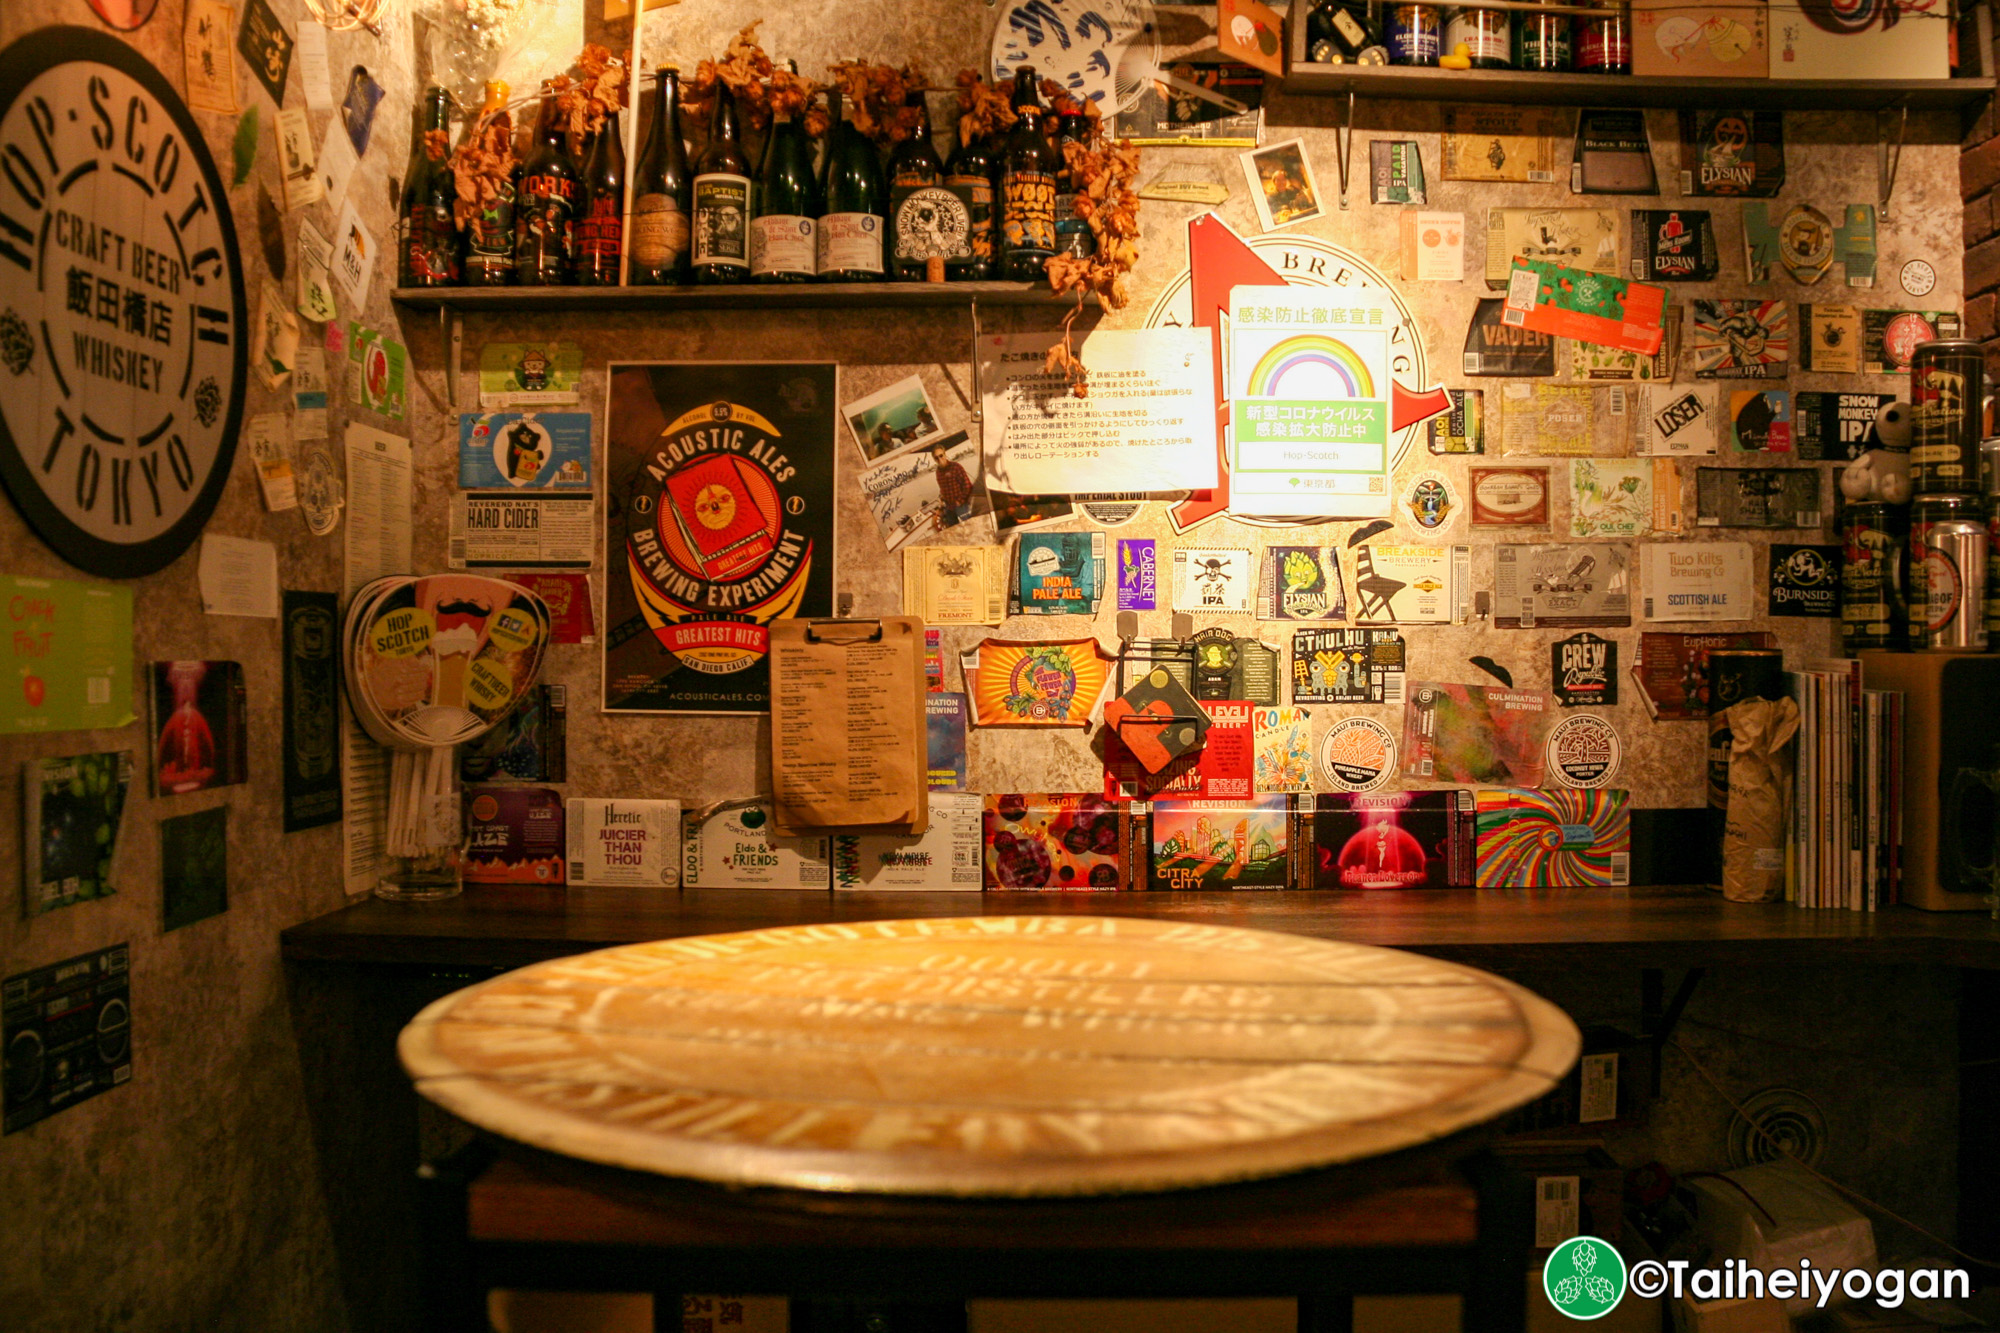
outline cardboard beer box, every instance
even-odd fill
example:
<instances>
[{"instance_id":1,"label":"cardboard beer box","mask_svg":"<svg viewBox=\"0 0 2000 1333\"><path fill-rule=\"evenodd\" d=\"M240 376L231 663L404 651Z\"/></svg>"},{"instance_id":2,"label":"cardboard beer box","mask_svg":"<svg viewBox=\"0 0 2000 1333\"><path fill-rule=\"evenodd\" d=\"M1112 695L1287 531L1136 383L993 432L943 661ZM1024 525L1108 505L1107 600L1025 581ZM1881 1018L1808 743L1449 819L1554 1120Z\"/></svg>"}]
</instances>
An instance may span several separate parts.
<instances>
[{"instance_id":1,"label":"cardboard beer box","mask_svg":"<svg viewBox=\"0 0 2000 1333\"><path fill-rule=\"evenodd\" d=\"M470 786L466 788L466 842L461 877L467 883L562 885L565 881L565 814L562 796L544 787Z\"/></svg>"},{"instance_id":2,"label":"cardboard beer box","mask_svg":"<svg viewBox=\"0 0 2000 1333\"><path fill-rule=\"evenodd\" d=\"M831 887L830 840L823 836L780 836L771 832L771 812L767 802L751 801L726 805L700 820L690 817L683 821L683 885L688 888L732 888L824 891Z\"/></svg>"},{"instance_id":3,"label":"cardboard beer box","mask_svg":"<svg viewBox=\"0 0 2000 1333\"><path fill-rule=\"evenodd\" d=\"M930 826L924 834L914 838L885 834L835 834L833 841L833 887L840 891L979 891L982 886L982 798L975 793L932 793L929 802Z\"/></svg>"},{"instance_id":4,"label":"cardboard beer box","mask_svg":"<svg viewBox=\"0 0 2000 1333\"><path fill-rule=\"evenodd\" d=\"M1629 794L1622 790L1527 789L1479 790L1476 800L1475 884L1479 888L1567 888L1624 887L1630 883L1630 827Z\"/></svg>"},{"instance_id":5,"label":"cardboard beer box","mask_svg":"<svg viewBox=\"0 0 2000 1333\"><path fill-rule=\"evenodd\" d=\"M1465 789L1368 793L1321 793L1316 796L1311 822L1309 877L1300 880L1318 889L1395 889L1467 887L1473 883L1474 818L1472 793Z\"/></svg>"},{"instance_id":6,"label":"cardboard beer box","mask_svg":"<svg viewBox=\"0 0 2000 1333\"><path fill-rule=\"evenodd\" d=\"M1143 827L1143 817L1135 818L1131 804L1088 793L1004 793L983 797L983 887L999 890L1065 890L1104 891L1130 889L1136 884L1134 827Z\"/></svg>"},{"instance_id":7,"label":"cardboard beer box","mask_svg":"<svg viewBox=\"0 0 2000 1333\"><path fill-rule=\"evenodd\" d=\"M1770 0L1769 77L1774 80L1943 80L1950 77L1950 47L1953 24L1948 9L1892 3L1871 7L1806 6L1798 0Z\"/></svg>"},{"instance_id":8,"label":"cardboard beer box","mask_svg":"<svg viewBox=\"0 0 2000 1333\"><path fill-rule=\"evenodd\" d=\"M1743 79L1763 79L1772 74L1764 6L1680 4L1674 0L1632 0L1632 75Z\"/></svg>"},{"instance_id":9,"label":"cardboard beer box","mask_svg":"<svg viewBox=\"0 0 2000 1333\"><path fill-rule=\"evenodd\" d=\"M572 798L566 802L566 837L570 885L678 888L681 878L681 806L676 800Z\"/></svg>"},{"instance_id":10,"label":"cardboard beer box","mask_svg":"<svg viewBox=\"0 0 2000 1333\"><path fill-rule=\"evenodd\" d=\"M1304 839L1297 836L1292 797L1276 793L1241 801L1160 800L1152 806L1148 887L1154 890L1182 891L1284 888L1302 878L1299 852Z\"/></svg>"}]
</instances>

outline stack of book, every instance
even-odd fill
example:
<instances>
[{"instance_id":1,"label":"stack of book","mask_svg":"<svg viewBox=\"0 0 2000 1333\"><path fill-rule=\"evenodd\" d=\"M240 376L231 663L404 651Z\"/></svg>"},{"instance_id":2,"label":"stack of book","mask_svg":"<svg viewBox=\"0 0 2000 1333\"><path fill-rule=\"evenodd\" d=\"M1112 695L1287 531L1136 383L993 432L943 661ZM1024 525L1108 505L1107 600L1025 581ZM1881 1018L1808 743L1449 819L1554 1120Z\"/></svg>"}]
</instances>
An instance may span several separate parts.
<instances>
[{"instance_id":1,"label":"stack of book","mask_svg":"<svg viewBox=\"0 0 2000 1333\"><path fill-rule=\"evenodd\" d=\"M1860 663L1854 659L1828 659L1787 674L1788 687L1800 710L1793 839L1787 877L1787 898L1802 907L1871 910L1900 899L1904 697L1901 692L1863 689Z\"/></svg>"}]
</instances>

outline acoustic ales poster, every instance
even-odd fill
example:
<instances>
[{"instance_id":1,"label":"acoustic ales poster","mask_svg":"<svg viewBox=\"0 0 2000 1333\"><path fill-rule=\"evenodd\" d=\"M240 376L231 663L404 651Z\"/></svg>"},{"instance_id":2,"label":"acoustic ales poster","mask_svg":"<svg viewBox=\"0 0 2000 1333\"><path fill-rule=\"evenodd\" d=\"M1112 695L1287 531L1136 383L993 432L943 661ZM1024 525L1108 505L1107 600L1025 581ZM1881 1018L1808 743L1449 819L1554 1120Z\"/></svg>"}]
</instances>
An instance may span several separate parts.
<instances>
[{"instance_id":1,"label":"acoustic ales poster","mask_svg":"<svg viewBox=\"0 0 2000 1333\"><path fill-rule=\"evenodd\" d=\"M758 713L769 709L768 624L779 617L832 615L836 366L832 363L614 363L610 368L607 435L606 610L604 705L606 712Z\"/></svg>"}]
</instances>

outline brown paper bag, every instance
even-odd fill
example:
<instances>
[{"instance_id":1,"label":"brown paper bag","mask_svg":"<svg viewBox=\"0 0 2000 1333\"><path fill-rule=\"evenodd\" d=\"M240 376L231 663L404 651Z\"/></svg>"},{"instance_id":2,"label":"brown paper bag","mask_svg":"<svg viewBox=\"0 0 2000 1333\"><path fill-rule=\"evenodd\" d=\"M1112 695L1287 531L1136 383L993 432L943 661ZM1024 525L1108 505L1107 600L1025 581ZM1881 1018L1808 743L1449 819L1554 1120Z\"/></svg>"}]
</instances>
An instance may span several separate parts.
<instances>
[{"instance_id":1,"label":"brown paper bag","mask_svg":"<svg viewBox=\"0 0 2000 1333\"><path fill-rule=\"evenodd\" d=\"M1732 901L1755 902L1781 901L1785 895L1786 853L1792 830L1793 758L1792 744L1800 723L1797 705L1792 699L1767 700L1753 697L1724 710L1732 736L1723 853L1723 892Z\"/></svg>"}]
</instances>

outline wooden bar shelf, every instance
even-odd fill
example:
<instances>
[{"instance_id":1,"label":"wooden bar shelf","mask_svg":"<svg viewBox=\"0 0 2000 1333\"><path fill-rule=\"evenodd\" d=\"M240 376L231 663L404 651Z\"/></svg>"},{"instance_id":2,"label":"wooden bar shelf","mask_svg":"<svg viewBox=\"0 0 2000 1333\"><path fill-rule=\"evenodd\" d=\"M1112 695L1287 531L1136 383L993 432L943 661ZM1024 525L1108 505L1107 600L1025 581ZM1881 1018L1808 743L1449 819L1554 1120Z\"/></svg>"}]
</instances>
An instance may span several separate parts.
<instances>
[{"instance_id":1,"label":"wooden bar shelf","mask_svg":"<svg viewBox=\"0 0 2000 1333\"><path fill-rule=\"evenodd\" d=\"M919 282L760 284L713 286L523 287L396 288L392 295L396 303L415 310L447 310L458 314L497 313L536 313L562 311L855 308L968 308L975 299L985 307L1071 306L1076 298L1050 291L1045 284L994 281L932 284Z\"/></svg>"}]
</instances>

